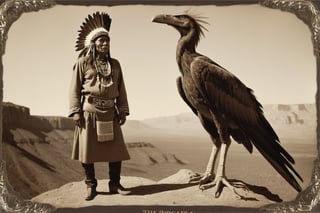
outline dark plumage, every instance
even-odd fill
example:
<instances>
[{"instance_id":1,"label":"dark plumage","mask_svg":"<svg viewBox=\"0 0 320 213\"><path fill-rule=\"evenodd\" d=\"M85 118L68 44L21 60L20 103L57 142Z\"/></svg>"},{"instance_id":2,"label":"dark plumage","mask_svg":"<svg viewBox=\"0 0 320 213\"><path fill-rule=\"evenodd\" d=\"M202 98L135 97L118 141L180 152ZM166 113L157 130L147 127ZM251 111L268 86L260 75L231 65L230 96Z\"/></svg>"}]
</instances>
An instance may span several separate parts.
<instances>
[{"instance_id":1,"label":"dark plumage","mask_svg":"<svg viewBox=\"0 0 320 213\"><path fill-rule=\"evenodd\" d=\"M163 23L173 26L180 33L180 37L177 47L176 58L181 75L177 80L178 90L182 98L196 115L198 116L203 126L209 134L214 144L211 156L205 174L200 178L200 186L203 190L213 185L217 185L217 189L216 196L218 197L222 190L222 185L226 185L236 193L235 188L226 180L224 172L224 167L227 150L231 142L230 136L239 143L244 145L251 154L254 146L288 183L298 191L302 190L294 176L298 177L302 182L302 178L292 166L295 162L291 155L281 146L277 135L263 114L262 107L253 94L252 90L244 85L237 77L207 57L196 52L196 47L199 42L205 28L202 25L203 19L186 15L157 15L152 22ZM213 173L214 165L216 161L216 157L220 150L221 154L216 174ZM209 183L212 179L214 183Z\"/></svg>"}]
</instances>

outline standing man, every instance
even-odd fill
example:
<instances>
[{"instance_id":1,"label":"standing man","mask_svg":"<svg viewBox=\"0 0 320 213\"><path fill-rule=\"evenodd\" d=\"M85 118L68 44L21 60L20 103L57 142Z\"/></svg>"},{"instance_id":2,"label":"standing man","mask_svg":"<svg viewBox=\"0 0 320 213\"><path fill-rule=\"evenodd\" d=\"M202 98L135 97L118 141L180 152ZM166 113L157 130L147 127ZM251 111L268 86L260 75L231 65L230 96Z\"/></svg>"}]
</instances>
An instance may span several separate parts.
<instances>
[{"instance_id":1,"label":"standing man","mask_svg":"<svg viewBox=\"0 0 320 213\"><path fill-rule=\"evenodd\" d=\"M124 82L123 75L119 61L110 57L110 41L109 32L111 20L108 14L97 12L85 19L80 29L76 44L76 51L80 51L79 57L74 67L70 89L70 94L69 98L70 108L69 117L72 117L76 126L72 155L72 159L80 161L85 173L85 182L87 186L87 193L86 200L92 200L97 194L96 188L97 182L95 175L94 162L109 162L109 189L110 193L117 193L126 194L130 193L120 183L121 164L123 160L129 160L130 156L126 147L120 126L124 124L129 113L128 101Z\"/></svg>"}]
</instances>

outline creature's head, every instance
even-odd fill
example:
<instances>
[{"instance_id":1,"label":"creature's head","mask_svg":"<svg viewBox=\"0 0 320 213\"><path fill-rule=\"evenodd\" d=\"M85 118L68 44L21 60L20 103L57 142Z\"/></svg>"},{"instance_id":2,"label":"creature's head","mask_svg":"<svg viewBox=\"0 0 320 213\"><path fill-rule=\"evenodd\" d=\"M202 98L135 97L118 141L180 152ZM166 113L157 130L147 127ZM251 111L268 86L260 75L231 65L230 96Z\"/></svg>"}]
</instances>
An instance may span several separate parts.
<instances>
[{"instance_id":1,"label":"creature's head","mask_svg":"<svg viewBox=\"0 0 320 213\"><path fill-rule=\"evenodd\" d=\"M184 36L190 33L193 33L194 38L197 38L197 44L201 37L202 36L204 36L203 30L207 30L202 24L202 23L209 24L205 21L204 21L202 17L198 17L189 15L190 14L176 15L166 15L162 14L155 17L154 17L152 21L158 23L162 23L167 24L172 26L180 32L181 36Z\"/></svg>"}]
</instances>

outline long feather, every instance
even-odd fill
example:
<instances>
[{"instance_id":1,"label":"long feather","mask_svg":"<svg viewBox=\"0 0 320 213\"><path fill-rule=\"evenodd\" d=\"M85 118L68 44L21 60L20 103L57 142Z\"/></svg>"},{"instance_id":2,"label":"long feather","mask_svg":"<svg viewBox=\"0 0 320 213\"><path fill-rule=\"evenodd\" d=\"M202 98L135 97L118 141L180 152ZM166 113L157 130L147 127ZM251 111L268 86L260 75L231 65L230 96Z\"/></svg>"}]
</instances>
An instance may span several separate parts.
<instances>
[{"instance_id":1,"label":"long feather","mask_svg":"<svg viewBox=\"0 0 320 213\"><path fill-rule=\"evenodd\" d=\"M110 30L111 20L110 16L106 13L96 12L91 15L89 14L85 19L85 20L80 27L80 30L78 31L78 35L75 46L77 51L83 50L85 48L85 44L86 38L89 34L92 31L98 28L102 27L106 29L108 31Z\"/></svg>"}]
</instances>

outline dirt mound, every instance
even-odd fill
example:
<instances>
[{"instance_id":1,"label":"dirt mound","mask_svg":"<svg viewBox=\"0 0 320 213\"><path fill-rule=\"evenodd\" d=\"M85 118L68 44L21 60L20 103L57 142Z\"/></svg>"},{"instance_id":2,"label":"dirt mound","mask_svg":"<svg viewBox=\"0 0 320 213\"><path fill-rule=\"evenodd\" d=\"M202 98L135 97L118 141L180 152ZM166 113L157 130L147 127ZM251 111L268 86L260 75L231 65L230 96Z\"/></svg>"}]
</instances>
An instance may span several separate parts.
<instances>
[{"instance_id":1,"label":"dirt mound","mask_svg":"<svg viewBox=\"0 0 320 213\"><path fill-rule=\"evenodd\" d=\"M258 186L253 186L237 180L232 181L242 187L238 189L238 193L242 194L244 199L238 199L229 189L225 188L222 194L219 198L214 198L215 187L201 192L197 184L190 184L189 181L190 176L195 174L193 171L184 169L171 176L157 182L145 178L124 176L121 181L124 186L132 191L132 194L127 196L109 194L107 179L98 180L98 195L90 202L83 200L86 193L86 188L84 182L77 182L69 183L59 188L42 194L32 199L32 201L50 204L58 208L58 212L68 212L67 209L77 209L77 212L91 212L95 207L100 206L102 211L103 207L107 209L111 206L141 206L142 210L146 206L167 206L163 209L169 210L171 206L186 206L185 209L194 206L208 206L215 207L219 206L221 211L226 207L257 208L267 204L275 203L280 201L279 197L269 192L266 188Z\"/></svg>"}]
</instances>

